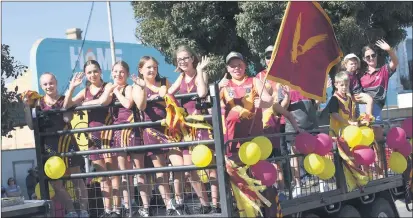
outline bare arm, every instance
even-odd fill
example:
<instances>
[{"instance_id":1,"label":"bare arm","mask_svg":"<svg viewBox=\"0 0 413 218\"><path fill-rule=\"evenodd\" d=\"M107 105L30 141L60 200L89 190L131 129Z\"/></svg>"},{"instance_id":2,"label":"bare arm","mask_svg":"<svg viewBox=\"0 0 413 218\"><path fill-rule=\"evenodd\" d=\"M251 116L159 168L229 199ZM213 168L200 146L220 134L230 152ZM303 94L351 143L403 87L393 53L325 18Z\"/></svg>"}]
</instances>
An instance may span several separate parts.
<instances>
[{"instance_id":1,"label":"bare arm","mask_svg":"<svg viewBox=\"0 0 413 218\"><path fill-rule=\"evenodd\" d=\"M108 83L107 85L106 83L105 89L103 93L99 98L100 99L96 99L98 103L96 103L105 106L109 105L111 103L113 96L114 89L118 88L117 87L117 86L110 83ZM96 100L91 100L93 101L88 101L91 102Z\"/></svg>"},{"instance_id":2,"label":"bare arm","mask_svg":"<svg viewBox=\"0 0 413 218\"><path fill-rule=\"evenodd\" d=\"M125 96L120 92L119 88L115 88L113 93L114 93L119 101L122 105L123 107L128 109L132 108L133 104L132 93L132 88L131 86L127 86L125 89Z\"/></svg>"},{"instance_id":3,"label":"bare arm","mask_svg":"<svg viewBox=\"0 0 413 218\"><path fill-rule=\"evenodd\" d=\"M63 108L65 109L70 108L75 105L79 105L83 102L85 98L84 99L85 93L85 89L81 90L73 99L72 96L75 88L69 88L69 89L65 95L64 103L63 104Z\"/></svg>"},{"instance_id":4,"label":"bare arm","mask_svg":"<svg viewBox=\"0 0 413 218\"><path fill-rule=\"evenodd\" d=\"M133 87L133 92L132 96L133 100L137 106L138 110L143 111L146 109L147 103L147 97L145 88L135 84Z\"/></svg>"},{"instance_id":5,"label":"bare arm","mask_svg":"<svg viewBox=\"0 0 413 218\"><path fill-rule=\"evenodd\" d=\"M206 96L207 94L207 87L205 82L204 79L203 73L201 72L202 73L198 73L195 79L195 81L197 88L197 92L198 96L202 98Z\"/></svg>"},{"instance_id":6,"label":"bare arm","mask_svg":"<svg viewBox=\"0 0 413 218\"><path fill-rule=\"evenodd\" d=\"M377 46L386 51L387 51L390 57L390 61L389 66L392 72L389 72L391 76L396 69L398 65L398 59L396 54L394 50L383 40L378 40L376 43Z\"/></svg>"},{"instance_id":7,"label":"bare arm","mask_svg":"<svg viewBox=\"0 0 413 218\"><path fill-rule=\"evenodd\" d=\"M63 108L66 109L71 107L74 105L78 105L83 101L84 101L85 92L85 88L74 97L76 98L72 98L75 88L81 84L84 78L85 74L83 72L79 72L77 73L76 73L70 82L68 91L65 93L65 97L63 105Z\"/></svg>"},{"instance_id":8,"label":"bare arm","mask_svg":"<svg viewBox=\"0 0 413 218\"><path fill-rule=\"evenodd\" d=\"M181 74L176 81L172 84L168 90L168 94L170 94L174 95L178 90L181 84L183 77L183 73L181 73Z\"/></svg>"},{"instance_id":9,"label":"bare arm","mask_svg":"<svg viewBox=\"0 0 413 218\"><path fill-rule=\"evenodd\" d=\"M289 120L293 127L297 132L301 132L301 130L298 125L296 121L292 115L292 114L279 104L277 103L276 102L273 106L273 110L277 113L279 113L283 115L283 116Z\"/></svg>"},{"instance_id":10,"label":"bare arm","mask_svg":"<svg viewBox=\"0 0 413 218\"><path fill-rule=\"evenodd\" d=\"M262 92L260 93L258 93L258 98L262 99L261 100L260 104L262 108L269 108L273 105L274 101L271 95L269 95L268 91L264 88L263 90L263 86L264 87L262 83L259 79L254 78L254 83L256 88L258 92Z\"/></svg>"}]
</instances>

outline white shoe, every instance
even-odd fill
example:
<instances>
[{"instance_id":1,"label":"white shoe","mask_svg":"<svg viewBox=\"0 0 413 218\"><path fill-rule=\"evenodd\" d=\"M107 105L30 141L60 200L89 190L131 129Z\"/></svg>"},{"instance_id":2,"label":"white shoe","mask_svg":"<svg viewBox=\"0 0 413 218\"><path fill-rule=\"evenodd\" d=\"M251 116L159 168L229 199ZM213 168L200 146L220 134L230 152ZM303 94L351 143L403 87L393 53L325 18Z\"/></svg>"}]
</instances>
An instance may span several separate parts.
<instances>
[{"instance_id":1,"label":"white shoe","mask_svg":"<svg viewBox=\"0 0 413 218\"><path fill-rule=\"evenodd\" d=\"M319 185L320 189L320 193L326 192L330 190L329 185L328 187L328 183L323 180L320 180Z\"/></svg>"},{"instance_id":2,"label":"white shoe","mask_svg":"<svg viewBox=\"0 0 413 218\"><path fill-rule=\"evenodd\" d=\"M301 188L302 187L296 186L292 191L292 196L293 198L297 198L301 196L302 195Z\"/></svg>"}]
</instances>

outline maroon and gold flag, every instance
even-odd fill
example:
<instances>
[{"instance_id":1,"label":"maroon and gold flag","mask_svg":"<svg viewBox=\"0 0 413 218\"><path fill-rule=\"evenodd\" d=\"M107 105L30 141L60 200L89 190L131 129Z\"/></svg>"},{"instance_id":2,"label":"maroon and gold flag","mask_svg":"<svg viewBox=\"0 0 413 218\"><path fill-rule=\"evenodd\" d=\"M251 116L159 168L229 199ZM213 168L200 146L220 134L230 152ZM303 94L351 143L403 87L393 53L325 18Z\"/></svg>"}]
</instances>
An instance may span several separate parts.
<instances>
[{"instance_id":1,"label":"maroon and gold flag","mask_svg":"<svg viewBox=\"0 0 413 218\"><path fill-rule=\"evenodd\" d=\"M284 15L274 48L267 76L268 79L287 85L296 90L301 92L303 96L324 102L326 99L326 86L329 70L338 63L343 55L338 45L330 19L325 12L317 2L289 2Z\"/></svg>"}]
</instances>

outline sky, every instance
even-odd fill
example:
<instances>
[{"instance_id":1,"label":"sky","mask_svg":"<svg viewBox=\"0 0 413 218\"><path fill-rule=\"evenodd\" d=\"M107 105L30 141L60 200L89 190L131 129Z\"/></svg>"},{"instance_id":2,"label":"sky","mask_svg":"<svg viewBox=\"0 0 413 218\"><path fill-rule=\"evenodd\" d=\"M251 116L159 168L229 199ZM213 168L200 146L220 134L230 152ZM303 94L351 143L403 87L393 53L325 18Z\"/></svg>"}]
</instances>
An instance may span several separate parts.
<instances>
[{"instance_id":1,"label":"sky","mask_svg":"<svg viewBox=\"0 0 413 218\"><path fill-rule=\"evenodd\" d=\"M92 3L93 2L2 2L1 24L2 32L1 40L3 44L9 45L11 53L14 57L24 65L29 66L30 62L30 50L35 42L39 39L44 38L66 38L65 33L67 29L74 28L79 28L83 30L82 37L85 37L85 31ZM138 43L135 34L136 22L134 18L134 13L130 2L111 2L112 21L114 37L115 42ZM95 2L86 38L86 40L103 41L110 41L107 9L106 2Z\"/></svg>"},{"instance_id":2,"label":"sky","mask_svg":"<svg viewBox=\"0 0 413 218\"><path fill-rule=\"evenodd\" d=\"M1 24L2 32L1 39L3 44L8 44L12 55L19 61L26 66L30 66L30 50L35 42L41 38L66 38L65 31L70 28L80 28L84 31L85 30L92 2L2 2ZM138 43L135 34L136 22L134 19L134 13L130 2L111 2L113 30L115 42ZM86 40L103 41L110 41L106 2L95 2L93 11L86 37ZM408 31L408 37L412 39L412 28L410 27ZM81 34L85 38L85 32Z\"/></svg>"}]
</instances>

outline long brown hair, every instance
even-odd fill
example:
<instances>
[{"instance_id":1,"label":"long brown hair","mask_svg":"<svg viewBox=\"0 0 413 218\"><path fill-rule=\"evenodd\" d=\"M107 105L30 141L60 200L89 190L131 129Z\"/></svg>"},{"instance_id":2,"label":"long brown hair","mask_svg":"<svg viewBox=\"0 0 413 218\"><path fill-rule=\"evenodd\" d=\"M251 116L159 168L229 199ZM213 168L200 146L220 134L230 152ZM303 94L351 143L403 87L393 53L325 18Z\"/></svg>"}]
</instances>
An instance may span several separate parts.
<instances>
[{"instance_id":1,"label":"long brown hair","mask_svg":"<svg viewBox=\"0 0 413 218\"><path fill-rule=\"evenodd\" d=\"M130 70L129 66L125 61L121 60L120 60L116 62L115 63L112 67L112 72L114 68L116 65L119 65L123 67L127 72L128 76L130 75Z\"/></svg>"},{"instance_id":2,"label":"long brown hair","mask_svg":"<svg viewBox=\"0 0 413 218\"><path fill-rule=\"evenodd\" d=\"M139 71L138 77L142 79L143 79L143 77L142 73L140 73L139 69L141 69L147 61L151 60L156 63L157 67L157 73L155 79L156 82L161 82L162 79L164 79L164 77L161 77L159 73L159 64L157 60L154 57L150 56L144 56L139 60L138 67L138 73Z\"/></svg>"},{"instance_id":3,"label":"long brown hair","mask_svg":"<svg viewBox=\"0 0 413 218\"><path fill-rule=\"evenodd\" d=\"M102 72L101 68L99 64L96 60L89 60L84 64L83 71L85 73L86 73L85 71L86 67L90 65L94 65L98 68L100 72ZM89 87L91 85L90 81L86 80L86 87ZM102 76L100 79L103 84L103 81Z\"/></svg>"},{"instance_id":4,"label":"long brown hair","mask_svg":"<svg viewBox=\"0 0 413 218\"><path fill-rule=\"evenodd\" d=\"M182 51L189 53L193 59L193 66L195 70L199 62L199 59L195 51L190 47L186 45L180 45L176 50L174 54L174 64L176 67L175 72L184 73L180 68L179 69L177 58L177 54L180 52L184 52Z\"/></svg>"}]
</instances>

